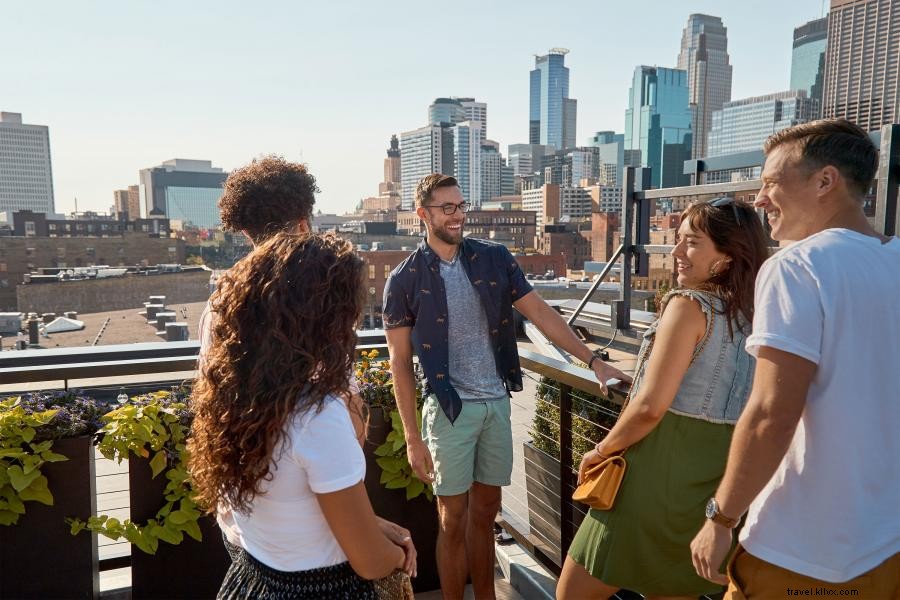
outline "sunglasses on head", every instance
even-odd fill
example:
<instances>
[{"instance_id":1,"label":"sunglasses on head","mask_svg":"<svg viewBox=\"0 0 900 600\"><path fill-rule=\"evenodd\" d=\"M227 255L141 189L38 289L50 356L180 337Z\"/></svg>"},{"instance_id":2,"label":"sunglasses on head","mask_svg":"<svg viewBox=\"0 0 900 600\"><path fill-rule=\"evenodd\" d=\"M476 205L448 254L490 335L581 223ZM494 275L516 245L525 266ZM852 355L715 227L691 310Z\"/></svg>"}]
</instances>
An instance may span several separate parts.
<instances>
[{"instance_id":1,"label":"sunglasses on head","mask_svg":"<svg viewBox=\"0 0 900 600\"><path fill-rule=\"evenodd\" d=\"M742 227L743 223L740 211L737 206L737 202L734 198L728 197L719 197L721 198L716 198L709 201L709 205L716 208L722 208L730 206L733 212L738 227Z\"/></svg>"}]
</instances>

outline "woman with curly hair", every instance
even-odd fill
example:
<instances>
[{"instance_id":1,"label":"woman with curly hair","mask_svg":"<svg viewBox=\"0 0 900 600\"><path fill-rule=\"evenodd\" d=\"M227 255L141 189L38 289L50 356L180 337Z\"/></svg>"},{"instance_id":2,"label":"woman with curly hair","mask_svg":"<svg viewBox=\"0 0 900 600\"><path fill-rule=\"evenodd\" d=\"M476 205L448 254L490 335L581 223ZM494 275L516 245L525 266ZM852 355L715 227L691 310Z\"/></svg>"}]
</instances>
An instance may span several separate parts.
<instances>
[{"instance_id":1,"label":"woman with curly hair","mask_svg":"<svg viewBox=\"0 0 900 600\"><path fill-rule=\"evenodd\" d=\"M223 276L211 301L211 343L204 350L192 401L195 416L189 443L190 468L198 501L216 514L233 561L220 590L218 598L278 598L359 599L376 598L372 581L399 569L415 574L415 550L406 531L375 516L363 483L366 464L352 424L347 396L356 340L355 329L363 302L363 263L353 252L350 243L331 235L278 233L262 243Z\"/></svg>"}]
</instances>

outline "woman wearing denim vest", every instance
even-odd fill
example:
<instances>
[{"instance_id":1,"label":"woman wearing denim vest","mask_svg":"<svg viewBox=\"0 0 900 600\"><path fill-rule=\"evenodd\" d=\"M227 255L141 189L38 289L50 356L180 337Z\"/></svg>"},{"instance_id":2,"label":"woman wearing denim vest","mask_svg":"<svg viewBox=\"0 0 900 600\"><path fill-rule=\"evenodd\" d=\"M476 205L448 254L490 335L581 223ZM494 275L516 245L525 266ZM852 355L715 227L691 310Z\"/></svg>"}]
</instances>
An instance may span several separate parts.
<instances>
[{"instance_id":1,"label":"woman wearing denim vest","mask_svg":"<svg viewBox=\"0 0 900 600\"><path fill-rule=\"evenodd\" d=\"M590 510L572 542L556 592L561 600L608 598L621 588L631 590L652 598L690 597L722 591L721 587L697 576L691 561L690 541L705 519L705 507L724 472L733 428L749 396L755 363L743 348L752 322L754 283L757 272L768 255L766 239L760 220L749 205L724 198L693 205L684 212L672 256L676 259L679 289L668 293L660 304L660 317L647 329L639 354L629 404L605 439L583 457L578 474L581 482L586 470L611 455L624 451L628 466L613 509L606 511Z\"/></svg>"}]
</instances>

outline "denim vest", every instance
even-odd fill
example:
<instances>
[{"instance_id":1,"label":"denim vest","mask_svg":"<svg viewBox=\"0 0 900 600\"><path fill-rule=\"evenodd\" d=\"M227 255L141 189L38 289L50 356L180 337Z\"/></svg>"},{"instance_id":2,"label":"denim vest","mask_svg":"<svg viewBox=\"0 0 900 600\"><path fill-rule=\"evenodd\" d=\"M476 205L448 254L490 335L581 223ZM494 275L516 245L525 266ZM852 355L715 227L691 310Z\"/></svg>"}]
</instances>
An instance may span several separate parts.
<instances>
[{"instance_id":1,"label":"denim vest","mask_svg":"<svg viewBox=\"0 0 900 600\"><path fill-rule=\"evenodd\" d=\"M669 292L662 301L663 308L671 297L679 295L691 298L699 304L706 318L706 333L694 350L691 363L668 411L678 414L716 423L735 424L748 400L755 368L755 359L745 351L746 334L735 322L733 340L730 334L722 300L714 295L700 291L683 289ZM642 383L645 369L659 322L658 318L645 332L639 353L633 391L637 391Z\"/></svg>"}]
</instances>

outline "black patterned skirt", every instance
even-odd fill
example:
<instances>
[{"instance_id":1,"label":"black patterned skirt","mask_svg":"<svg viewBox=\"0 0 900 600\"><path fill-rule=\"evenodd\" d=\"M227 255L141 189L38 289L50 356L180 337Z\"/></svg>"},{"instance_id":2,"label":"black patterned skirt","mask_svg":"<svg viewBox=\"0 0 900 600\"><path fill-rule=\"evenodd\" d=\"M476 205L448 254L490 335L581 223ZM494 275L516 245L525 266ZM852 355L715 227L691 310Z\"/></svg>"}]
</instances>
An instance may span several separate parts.
<instances>
[{"instance_id":1,"label":"black patterned skirt","mask_svg":"<svg viewBox=\"0 0 900 600\"><path fill-rule=\"evenodd\" d=\"M246 550L225 540L225 545L232 559L232 564L229 568L217 596L218 600L377 600L373 583L362 578L354 572L348 562L326 567L303 571L289 572L276 570L262 563L249 554Z\"/></svg>"}]
</instances>

